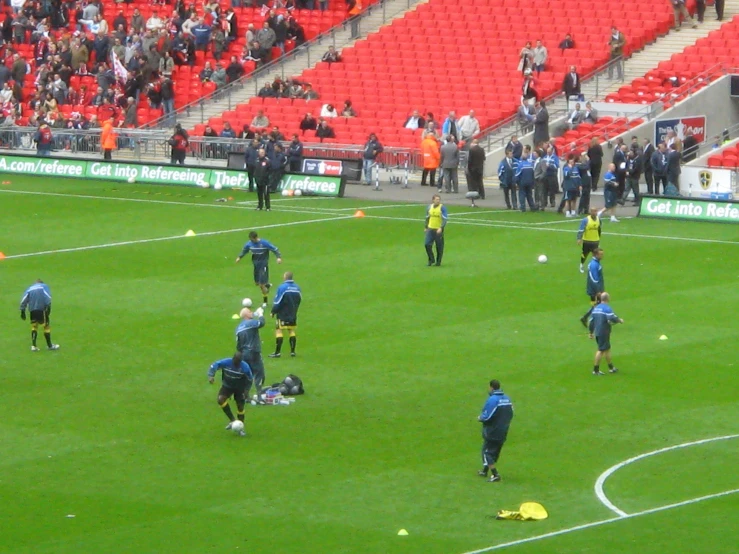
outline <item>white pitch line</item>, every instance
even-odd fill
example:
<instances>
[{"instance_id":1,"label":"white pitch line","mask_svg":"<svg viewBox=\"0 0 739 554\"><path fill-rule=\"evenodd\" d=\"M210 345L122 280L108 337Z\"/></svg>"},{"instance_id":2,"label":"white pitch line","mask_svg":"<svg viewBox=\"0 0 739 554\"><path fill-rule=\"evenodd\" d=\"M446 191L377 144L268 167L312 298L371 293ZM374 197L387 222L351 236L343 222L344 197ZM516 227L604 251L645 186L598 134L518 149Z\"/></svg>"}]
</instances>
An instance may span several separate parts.
<instances>
[{"instance_id":1,"label":"white pitch line","mask_svg":"<svg viewBox=\"0 0 739 554\"><path fill-rule=\"evenodd\" d=\"M35 252L5 256L5 260L31 257L54 254L74 252L108 248L138 244L142 244L174 240L178 239L191 238L184 235L170 236L146 239L142 239L78 247L67 248ZM336 216L317 219L248 227L198 233L195 237L210 236L247 231L258 229L258 230L291 226L323 222L340 220L354 218L350 215L344 216Z\"/></svg>"},{"instance_id":2,"label":"white pitch line","mask_svg":"<svg viewBox=\"0 0 739 554\"><path fill-rule=\"evenodd\" d=\"M734 439L739 438L739 434L733 434L688 442L659 449L652 451L633 457L614 465L601 474L596 481L594 491L599 501L610 510L620 516L625 517L630 515L616 506L609 500L604 491L604 485L606 481L612 474L626 466L643 459L676 450L718 441Z\"/></svg>"},{"instance_id":3,"label":"white pitch line","mask_svg":"<svg viewBox=\"0 0 739 554\"><path fill-rule=\"evenodd\" d=\"M491 546L476 550L466 552L463 554L481 554L506 548L520 545L567 534L630 519L661 512L702 502L739 493L739 489L732 489L679 502L661 506L626 515L596 521L552 532L512 541Z\"/></svg>"},{"instance_id":4,"label":"white pitch line","mask_svg":"<svg viewBox=\"0 0 739 554\"><path fill-rule=\"evenodd\" d=\"M520 224L511 224L489 223L481 221L473 221L461 219L457 221L450 217L450 224L468 225L493 228L516 229L522 229L534 231L556 232L572 234L576 233L572 230L538 226L527 226ZM614 232L609 228L607 231L609 237L616 237L639 238L705 243L720 244L726 244L739 246L739 241L731 241L716 239L708 239L685 237L680 237L657 235L649 235L630 233L622 233ZM423 220L418 218L409 218L388 216L366 215L366 218L413 222L417 223Z\"/></svg>"},{"instance_id":5,"label":"white pitch line","mask_svg":"<svg viewBox=\"0 0 739 554\"><path fill-rule=\"evenodd\" d=\"M131 198L107 196L73 194L33 191L24 191L4 189L0 189L0 193L19 194L57 197L89 199L141 203L159 204L179 206L198 207L245 210L254 209L250 206L238 205L239 203L230 204L224 203L217 203L209 204L194 202L170 201L145 198ZM273 209L273 211L300 213L312 213L330 215L336 215L334 208L329 211L323 208L305 209L295 209L278 207Z\"/></svg>"}]
</instances>

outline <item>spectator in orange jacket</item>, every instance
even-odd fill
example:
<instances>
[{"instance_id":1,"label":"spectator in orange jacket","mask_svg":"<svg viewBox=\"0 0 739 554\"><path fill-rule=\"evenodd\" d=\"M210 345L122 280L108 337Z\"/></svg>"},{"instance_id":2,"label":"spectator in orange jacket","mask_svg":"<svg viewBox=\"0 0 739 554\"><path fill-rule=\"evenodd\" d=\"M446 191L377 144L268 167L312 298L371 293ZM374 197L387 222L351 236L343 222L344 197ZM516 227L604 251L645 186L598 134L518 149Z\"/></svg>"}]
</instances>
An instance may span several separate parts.
<instances>
[{"instance_id":1,"label":"spectator in orange jacket","mask_svg":"<svg viewBox=\"0 0 739 554\"><path fill-rule=\"evenodd\" d=\"M426 186L426 180L430 173L429 186L434 186L435 182L436 170L439 166L440 162L440 151L438 142L435 137L433 132L425 132L421 145L421 150L423 158L423 168L421 186Z\"/></svg>"},{"instance_id":2,"label":"spectator in orange jacket","mask_svg":"<svg viewBox=\"0 0 739 554\"><path fill-rule=\"evenodd\" d=\"M103 123L101 135L101 146L103 150L105 160L112 160L112 151L117 147L117 136L113 128L113 119L108 119Z\"/></svg>"}]
</instances>

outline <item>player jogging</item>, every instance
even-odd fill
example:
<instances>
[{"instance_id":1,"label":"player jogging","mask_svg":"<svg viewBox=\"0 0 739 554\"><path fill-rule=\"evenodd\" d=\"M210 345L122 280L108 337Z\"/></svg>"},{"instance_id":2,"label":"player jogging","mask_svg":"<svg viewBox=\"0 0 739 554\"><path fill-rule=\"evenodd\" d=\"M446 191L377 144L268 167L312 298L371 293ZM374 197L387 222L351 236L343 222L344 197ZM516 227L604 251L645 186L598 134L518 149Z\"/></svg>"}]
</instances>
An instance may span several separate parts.
<instances>
[{"instance_id":1,"label":"player jogging","mask_svg":"<svg viewBox=\"0 0 739 554\"><path fill-rule=\"evenodd\" d=\"M208 380L213 385L215 373L220 369L222 373L222 384L217 397L218 404L229 419L229 423L226 427L227 431L231 429L232 423L236 420L229 404L229 400L232 395L237 405L237 418L243 423L245 419L244 412L247 391L253 378L249 365L243 361L241 352L236 352L232 358L225 358L212 363L208 371ZM238 435L245 436L245 431L241 430Z\"/></svg>"},{"instance_id":2,"label":"player jogging","mask_svg":"<svg viewBox=\"0 0 739 554\"><path fill-rule=\"evenodd\" d=\"M589 211L589 215L582 219L580 225L577 235L577 243L582 246L582 250L579 269L580 273L584 273L584 264L588 255L592 253L595 249L599 247L602 225L600 220L600 216L604 210L599 210L596 208L591 207Z\"/></svg>"},{"instance_id":3,"label":"player jogging","mask_svg":"<svg viewBox=\"0 0 739 554\"><path fill-rule=\"evenodd\" d=\"M249 233L249 240L244 246L240 254L236 259L237 264L247 253L251 252L254 269L254 280L256 285L260 287L263 297L263 306L266 307L268 299L268 291L272 285L269 281L269 269L268 264L270 251L274 252L276 256L276 260L278 264L282 263L282 258L278 248L268 241L264 239L260 239L257 232L253 231Z\"/></svg>"},{"instance_id":4,"label":"player jogging","mask_svg":"<svg viewBox=\"0 0 739 554\"><path fill-rule=\"evenodd\" d=\"M440 267L444 250L444 231L448 218L447 208L441 202L441 197L437 194L432 197L432 201L427 210L427 214L425 220L425 247L428 258L428 266L436 265ZM433 245L436 245L436 259L434 259Z\"/></svg>"},{"instance_id":5,"label":"player jogging","mask_svg":"<svg viewBox=\"0 0 739 554\"><path fill-rule=\"evenodd\" d=\"M604 292L604 281L603 270L601 262L603 255L603 251L600 247L593 249L592 258L588 266L586 285L586 294L590 297L591 305L590 309L580 320L583 325L587 328L589 319L597 302L597 294Z\"/></svg>"},{"instance_id":6,"label":"player jogging","mask_svg":"<svg viewBox=\"0 0 739 554\"><path fill-rule=\"evenodd\" d=\"M591 328L591 337L595 337L597 344L597 349L594 360L593 375L604 375L599 369L601 358L605 357L610 373L615 373L619 370L613 365L611 357L611 348L610 341L611 325L619 323L624 323L623 319L619 318L613 311L609 303L609 293L603 292L600 298L600 304L594 307L592 315Z\"/></svg>"},{"instance_id":7,"label":"player jogging","mask_svg":"<svg viewBox=\"0 0 739 554\"><path fill-rule=\"evenodd\" d=\"M32 345L30 350L37 353L40 349L37 346L37 333L39 324L43 326L44 336L47 344L48 350L58 350L61 346L52 343L51 338L50 322L51 304L52 299L49 287L40 278L35 283L26 289L21 300L20 307L21 320L26 320L26 307L30 312L31 334Z\"/></svg>"},{"instance_id":8,"label":"player jogging","mask_svg":"<svg viewBox=\"0 0 739 554\"><path fill-rule=\"evenodd\" d=\"M494 379L489 382L489 396L478 419L482 424L482 436L484 440L482 450L483 468L477 474L482 477L487 477L488 471L492 472L488 482L496 482L502 480L495 466L507 437L510 424L513 418L513 406L511 400L500 388L500 382Z\"/></svg>"},{"instance_id":9,"label":"player jogging","mask_svg":"<svg viewBox=\"0 0 739 554\"><path fill-rule=\"evenodd\" d=\"M265 371L261 353L261 341L259 333L259 329L265 326L265 320L262 307L253 312L247 308L243 308L240 314L242 320L236 329L237 347L237 351L242 354L242 359L247 362L251 370L253 378L253 382L256 388L258 403L265 404L261 397L262 389L262 385L265 379ZM251 385L251 381L246 388L246 396L250 393Z\"/></svg>"},{"instance_id":10,"label":"player jogging","mask_svg":"<svg viewBox=\"0 0 739 554\"><path fill-rule=\"evenodd\" d=\"M283 337L284 330L289 332L290 353L291 357L296 357L296 340L297 316L299 307L302 299L300 287L293 281L293 273L289 271L284 273L284 281L278 288L273 303L271 311L272 316L277 318L276 323L276 345L275 352L268 356L272 358L279 358L281 355L281 350L284 338Z\"/></svg>"}]
</instances>

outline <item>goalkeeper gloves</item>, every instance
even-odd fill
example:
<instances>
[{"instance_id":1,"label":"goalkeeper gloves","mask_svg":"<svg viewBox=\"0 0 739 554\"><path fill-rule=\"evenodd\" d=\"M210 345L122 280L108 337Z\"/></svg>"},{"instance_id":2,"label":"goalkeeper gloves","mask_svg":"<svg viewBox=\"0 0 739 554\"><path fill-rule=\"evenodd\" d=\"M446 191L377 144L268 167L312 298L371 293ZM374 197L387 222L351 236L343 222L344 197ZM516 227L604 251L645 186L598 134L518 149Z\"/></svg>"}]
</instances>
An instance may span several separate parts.
<instances>
[{"instance_id":1,"label":"goalkeeper gloves","mask_svg":"<svg viewBox=\"0 0 739 554\"><path fill-rule=\"evenodd\" d=\"M25 310L21 310L20 315L21 319L25 321L26 319L26 314Z\"/></svg>"},{"instance_id":2,"label":"goalkeeper gloves","mask_svg":"<svg viewBox=\"0 0 739 554\"><path fill-rule=\"evenodd\" d=\"M262 309L261 307L254 311L254 316L258 318L259 318L263 317L264 313L263 307Z\"/></svg>"}]
</instances>

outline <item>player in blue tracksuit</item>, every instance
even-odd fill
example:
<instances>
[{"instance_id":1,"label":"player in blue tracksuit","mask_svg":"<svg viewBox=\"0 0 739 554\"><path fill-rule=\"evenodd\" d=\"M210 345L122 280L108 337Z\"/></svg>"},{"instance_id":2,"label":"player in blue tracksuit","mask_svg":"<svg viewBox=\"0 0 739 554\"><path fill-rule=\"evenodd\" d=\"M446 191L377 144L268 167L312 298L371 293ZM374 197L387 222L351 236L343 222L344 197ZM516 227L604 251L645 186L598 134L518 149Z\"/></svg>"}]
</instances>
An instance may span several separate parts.
<instances>
[{"instance_id":1,"label":"player in blue tracksuit","mask_svg":"<svg viewBox=\"0 0 739 554\"><path fill-rule=\"evenodd\" d=\"M25 290L20 303L20 314L22 320L26 320L26 308L28 308L30 315L32 345L30 350L35 352L39 351L37 344L37 333L39 325L43 325L44 335L49 350L58 350L61 346L52 343L51 338L50 324L51 302L52 299L49 286L39 279L34 284L30 286Z\"/></svg>"},{"instance_id":2,"label":"player in blue tracksuit","mask_svg":"<svg viewBox=\"0 0 739 554\"><path fill-rule=\"evenodd\" d=\"M516 174L517 160L513 158L513 152L509 148L505 153L505 158L500 163L498 167L498 175L500 185L504 192L505 202L508 209L518 209L518 202L516 192L515 176Z\"/></svg>"},{"instance_id":3,"label":"player in blue tracksuit","mask_svg":"<svg viewBox=\"0 0 739 554\"><path fill-rule=\"evenodd\" d=\"M533 197L534 177L534 163L529 154L524 153L522 158L517 164L515 180L518 187L519 203L522 212L526 212L526 202L528 202L531 211L536 211Z\"/></svg>"},{"instance_id":4,"label":"player in blue tracksuit","mask_svg":"<svg viewBox=\"0 0 739 554\"><path fill-rule=\"evenodd\" d=\"M610 216L610 221L616 223L618 220L615 215L615 211L618 198L618 177L616 173L616 164L610 163L607 171L604 176L604 197L605 207Z\"/></svg>"},{"instance_id":5,"label":"player in blue tracksuit","mask_svg":"<svg viewBox=\"0 0 739 554\"><path fill-rule=\"evenodd\" d=\"M229 419L229 423L225 429L231 429L231 425L235 419L228 401L232 395L237 405L237 418L244 423L244 409L247 391L253 378L250 366L243 361L241 352L236 352L232 358L225 358L217 361L210 365L207 376L209 381L213 385L216 372L220 369L222 373L222 384L219 390L217 400L218 404ZM245 436L243 429L239 435Z\"/></svg>"},{"instance_id":6,"label":"player in blue tracksuit","mask_svg":"<svg viewBox=\"0 0 739 554\"><path fill-rule=\"evenodd\" d=\"M244 308L241 312L242 320L236 328L236 333L237 343L236 350L241 353L244 361L248 363L253 376L253 382L255 386L259 403L264 403L261 398L262 390L262 385L265 380L265 370L261 353L262 352L261 339L258 330L265 326L265 320L262 307L253 312L248 308ZM251 386L250 382L246 389L246 395L248 396Z\"/></svg>"},{"instance_id":7,"label":"player in blue tracksuit","mask_svg":"<svg viewBox=\"0 0 739 554\"><path fill-rule=\"evenodd\" d=\"M500 382L494 379L489 382L489 396L478 419L482 424L482 436L484 440L482 450L483 469L477 473L482 477L487 477L488 469L492 473L489 482L501 481L501 478L495 466L507 437L508 432L513 416L513 407L511 399L500 389Z\"/></svg>"},{"instance_id":8,"label":"player in blue tracksuit","mask_svg":"<svg viewBox=\"0 0 739 554\"><path fill-rule=\"evenodd\" d=\"M283 333L286 329L289 333L289 340L291 352L291 357L296 357L296 340L297 318L298 311L302 298L300 287L293 281L293 273L289 271L284 273L284 281L278 288L274 299L271 311L272 316L276 318L276 348L274 353L268 356L272 358L279 358L281 355L281 349L283 342Z\"/></svg>"},{"instance_id":9,"label":"player in blue tracksuit","mask_svg":"<svg viewBox=\"0 0 739 554\"><path fill-rule=\"evenodd\" d=\"M597 350L595 355L593 373L595 375L604 375L599 369L601 358L604 356L607 361L610 373L615 373L619 370L613 365L610 352L611 348L610 340L611 326L619 323L623 323L623 319L619 318L614 312L609 303L610 298L608 292L602 292L600 296L600 304L594 307L592 314L591 329L591 337L595 337L597 344Z\"/></svg>"},{"instance_id":10,"label":"player in blue tracksuit","mask_svg":"<svg viewBox=\"0 0 739 554\"><path fill-rule=\"evenodd\" d=\"M580 168L577 164L578 160L577 157L573 156L568 159L566 164L563 169L563 200L566 205L566 217L576 217L576 201L579 195L581 184Z\"/></svg>"},{"instance_id":11,"label":"player in blue tracksuit","mask_svg":"<svg viewBox=\"0 0 739 554\"><path fill-rule=\"evenodd\" d=\"M249 240L244 246L240 254L236 259L236 263L240 262L243 257L248 253L252 253L252 261L254 268L254 280L256 285L260 287L263 297L263 305L266 306L268 299L268 292L272 285L269 282L269 270L268 266L269 258L269 253L272 252L276 255L276 260L278 264L282 263L282 257L278 248L268 241L264 239L260 239L257 232L253 231L249 233Z\"/></svg>"},{"instance_id":12,"label":"player in blue tracksuit","mask_svg":"<svg viewBox=\"0 0 739 554\"><path fill-rule=\"evenodd\" d=\"M595 307L600 304L599 296L604 290L604 276L601 261L603 257L603 250L597 246L592 252L592 257L587 269L586 289L586 293L589 297L591 302L591 308L584 314L580 320L585 327Z\"/></svg>"}]
</instances>

